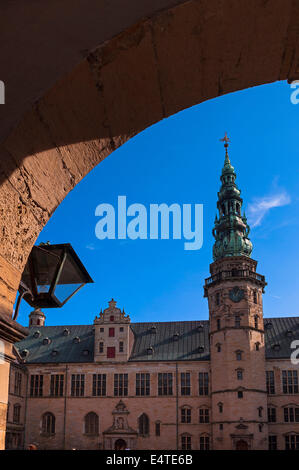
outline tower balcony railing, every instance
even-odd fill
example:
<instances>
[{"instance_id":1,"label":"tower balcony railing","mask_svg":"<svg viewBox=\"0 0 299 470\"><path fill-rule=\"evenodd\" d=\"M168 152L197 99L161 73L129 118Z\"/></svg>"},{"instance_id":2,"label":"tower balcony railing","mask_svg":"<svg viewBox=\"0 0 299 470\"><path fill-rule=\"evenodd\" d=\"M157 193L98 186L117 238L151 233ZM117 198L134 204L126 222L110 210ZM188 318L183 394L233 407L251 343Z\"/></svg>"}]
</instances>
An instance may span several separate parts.
<instances>
[{"instance_id":1,"label":"tower balcony railing","mask_svg":"<svg viewBox=\"0 0 299 470\"><path fill-rule=\"evenodd\" d=\"M232 270L222 271L213 275L205 280L205 285L207 286L215 282L226 280L232 278L246 278L255 280L265 284L265 276L259 274L253 271L247 269L243 270L237 270L236 269Z\"/></svg>"}]
</instances>

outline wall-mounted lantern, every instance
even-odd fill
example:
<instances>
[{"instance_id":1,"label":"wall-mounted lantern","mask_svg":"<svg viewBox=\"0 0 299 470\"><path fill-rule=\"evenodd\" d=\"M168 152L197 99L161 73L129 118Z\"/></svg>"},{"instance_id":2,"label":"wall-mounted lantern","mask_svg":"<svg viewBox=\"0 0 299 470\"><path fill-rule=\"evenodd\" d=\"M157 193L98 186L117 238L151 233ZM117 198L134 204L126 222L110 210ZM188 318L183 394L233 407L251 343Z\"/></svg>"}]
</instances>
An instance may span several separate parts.
<instances>
[{"instance_id":1,"label":"wall-mounted lantern","mask_svg":"<svg viewBox=\"0 0 299 470\"><path fill-rule=\"evenodd\" d=\"M30 254L26 265L23 272L19 288L19 295L13 319L15 321L18 315L20 302L22 298L30 305L35 308L54 308L61 307L87 283L92 283L93 281L76 253L70 244L56 244L52 245L47 243L34 246Z\"/></svg>"}]
</instances>

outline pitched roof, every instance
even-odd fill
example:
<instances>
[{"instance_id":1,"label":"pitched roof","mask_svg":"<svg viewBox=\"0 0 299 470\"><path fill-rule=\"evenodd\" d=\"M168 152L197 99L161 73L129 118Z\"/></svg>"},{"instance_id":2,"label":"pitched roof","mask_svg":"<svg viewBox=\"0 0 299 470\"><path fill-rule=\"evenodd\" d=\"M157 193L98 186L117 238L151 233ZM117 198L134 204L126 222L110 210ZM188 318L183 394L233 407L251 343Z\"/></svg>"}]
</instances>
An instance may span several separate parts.
<instances>
[{"instance_id":1,"label":"pitched roof","mask_svg":"<svg viewBox=\"0 0 299 470\"><path fill-rule=\"evenodd\" d=\"M209 321L180 321L178 322L166 322L132 323L130 325L135 337L132 353L129 359L130 362L143 361L149 362L156 361L206 361L210 360L209 351ZM23 340L14 345L21 352L28 351L27 356L22 355L28 364L41 363L93 363L94 349L94 325L68 325L66 326L55 326L31 327L28 336ZM266 359L275 359L290 358L292 351L290 345L294 339L299 340L299 317L285 317L281 318L264 318L265 327Z\"/></svg>"}]
</instances>

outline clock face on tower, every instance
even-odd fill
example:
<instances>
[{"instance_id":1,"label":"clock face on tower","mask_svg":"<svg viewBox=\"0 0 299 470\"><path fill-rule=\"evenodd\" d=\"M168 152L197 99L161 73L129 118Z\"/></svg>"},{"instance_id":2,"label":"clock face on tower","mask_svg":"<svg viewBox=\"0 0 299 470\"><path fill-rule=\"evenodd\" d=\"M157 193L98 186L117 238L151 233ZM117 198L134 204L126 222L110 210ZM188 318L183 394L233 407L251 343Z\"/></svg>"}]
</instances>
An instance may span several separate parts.
<instances>
[{"instance_id":1,"label":"clock face on tower","mask_svg":"<svg viewBox=\"0 0 299 470\"><path fill-rule=\"evenodd\" d=\"M240 302L244 297L244 290L236 286L237 287L235 287L229 291L229 297L231 301L236 302Z\"/></svg>"}]
</instances>

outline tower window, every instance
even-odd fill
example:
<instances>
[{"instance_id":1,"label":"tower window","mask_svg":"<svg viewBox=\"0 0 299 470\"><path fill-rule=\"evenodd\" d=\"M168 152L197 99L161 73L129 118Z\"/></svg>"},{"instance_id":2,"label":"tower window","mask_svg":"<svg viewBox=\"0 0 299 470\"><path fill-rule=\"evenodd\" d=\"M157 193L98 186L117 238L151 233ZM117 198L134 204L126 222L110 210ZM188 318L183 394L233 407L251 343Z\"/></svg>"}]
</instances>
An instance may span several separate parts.
<instances>
[{"instance_id":1,"label":"tower window","mask_svg":"<svg viewBox=\"0 0 299 470\"><path fill-rule=\"evenodd\" d=\"M109 328L109 337L114 337L115 335L115 328Z\"/></svg>"},{"instance_id":2,"label":"tower window","mask_svg":"<svg viewBox=\"0 0 299 470\"><path fill-rule=\"evenodd\" d=\"M255 347L256 351L259 351L260 347L259 349L260 344L258 341L256 344L255 342Z\"/></svg>"},{"instance_id":3,"label":"tower window","mask_svg":"<svg viewBox=\"0 0 299 470\"><path fill-rule=\"evenodd\" d=\"M221 403L219 403L218 406L219 413L223 413L223 404Z\"/></svg>"},{"instance_id":4,"label":"tower window","mask_svg":"<svg viewBox=\"0 0 299 470\"><path fill-rule=\"evenodd\" d=\"M264 408L260 407L258 409L258 416L261 417L262 417L262 413L263 409Z\"/></svg>"},{"instance_id":5,"label":"tower window","mask_svg":"<svg viewBox=\"0 0 299 470\"><path fill-rule=\"evenodd\" d=\"M237 361L241 361L242 359L242 351L236 351L236 359Z\"/></svg>"},{"instance_id":6,"label":"tower window","mask_svg":"<svg viewBox=\"0 0 299 470\"><path fill-rule=\"evenodd\" d=\"M221 323L220 319L217 319L217 329L220 330L221 328Z\"/></svg>"},{"instance_id":7,"label":"tower window","mask_svg":"<svg viewBox=\"0 0 299 470\"><path fill-rule=\"evenodd\" d=\"M220 423L219 426L219 430L221 430L222 432L223 428L223 423Z\"/></svg>"},{"instance_id":8,"label":"tower window","mask_svg":"<svg viewBox=\"0 0 299 470\"><path fill-rule=\"evenodd\" d=\"M239 380L243 380L243 371L241 370L237 370L237 379Z\"/></svg>"},{"instance_id":9,"label":"tower window","mask_svg":"<svg viewBox=\"0 0 299 470\"><path fill-rule=\"evenodd\" d=\"M119 352L122 353L124 352L124 343L121 341L119 344Z\"/></svg>"},{"instance_id":10,"label":"tower window","mask_svg":"<svg viewBox=\"0 0 299 470\"><path fill-rule=\"evenodd\" d=\"M236 316L235 319L235 327L238 328L241 326L241 320L240 316Z\"/></svg>"},{"instance_id":11,"label":"tower window","mask_svg":"<svg viewBox=\"0 0 299 470\"><path fill-rule=\"evenodd\" d=\"M255 326L254 325L255 329L258 329L258 316L255 316L254 319L254 324Z\"/></svg>"},{"instance_id":12,"label":"tower window","mask_svg":"<svg viewBox=\"0 0 299 470\"><path fill-rule=\"evenodd\" d=\"M239 399L242 399L243 397L243 391L238 391L237 395Z\"/></svg>"},{"instance_id":13,"label":"tower window","mask_svg":"<svg viewBox=\"0 0 299 470\"><path fill-rule=\"evenodd\" d=\"M217 350L217 352L221 352L221 344L217 344L216 346Z\"/></svg>"},{"instance_id":14,"label":"tower window","mask_svg":"<svg viewBox=\"0 0 299 470\"><path fill-rule=\"evenodd\" d=\"M257 293L255 290L253 293L253 300L256 305L257 303Z\"/></svg>"},{"instance_id":15,"label":"tower window","mask_svg":"<svg viewBox=\"0 0 299 470\"><path fill-rule=\"evenodd\" d=\"M219 305L220 303L220 293L216 293L216 305Z\"/></svg>"},{"instance_id":16,"label":"tower window","mask_svg":"<svg viewBox=\"0 0 299 470\"><path fill-rule=\"evenodd\" d=\"M122 332L124 331L124 328L122 327L120 327L119 331Z\"/></svg>"},{"instance_id":17,"label":"tower window","mask_svg":"<svg viewBox=\"0 0 299 470\"><path fill-rule=\"evenodd\" d=\"M259 432L262 432L263 426L262 424L259 424Z\"/></svg>"},{"instance_id":18,"label":"tower window","mask_svg":"<svg viewBox=\"0 0 299 470\"><path fill-rule=\"evenodd\" d=\"M104 351L104 343L103 342L99 342L99 353L103 353Z\"/></svg>"},{"instance_id":19,"label":"tower window","mask_svg":"<svg viewBox=\"0 0 299 470\"><path fill-rule=\"evenodd\" d=\"M104 328L102 326L100 329L101 334L102 333L104 332Z\"/></svg>"}]
</instances>

